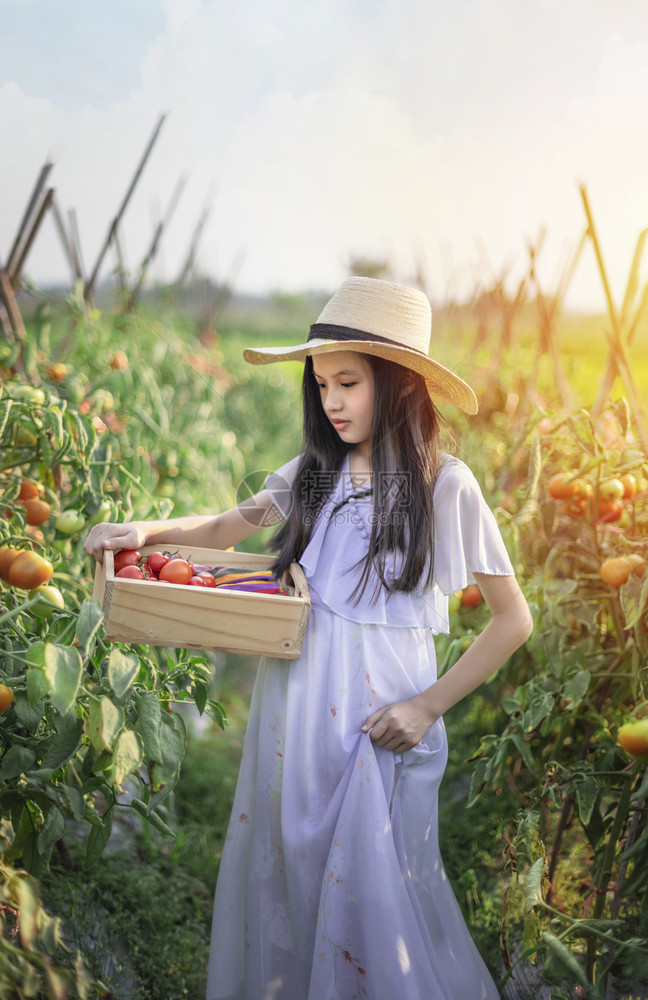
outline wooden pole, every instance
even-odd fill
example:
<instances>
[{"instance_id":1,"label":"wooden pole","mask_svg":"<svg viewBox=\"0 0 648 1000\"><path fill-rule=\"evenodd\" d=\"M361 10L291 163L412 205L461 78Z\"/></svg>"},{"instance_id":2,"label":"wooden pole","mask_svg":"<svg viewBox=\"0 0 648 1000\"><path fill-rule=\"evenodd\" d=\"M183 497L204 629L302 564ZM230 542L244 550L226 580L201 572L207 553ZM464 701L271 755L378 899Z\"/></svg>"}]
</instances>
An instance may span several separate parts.
<instances>
[{"instance_id":1,"label":"wooden pole","mask_svg":"<svg viewBox=\"0 0 648 1000\"><path fill-rule=\"evenodd\" d=\"M46 162L42 168L33 191L29 202L21 220L18 231L11 249L7 260L6 271L9 274L13 274L16 269L16 263L20 256L21 246L24 241L26 231L35 210L40 200L42 191L53 166L52 162Z\"/></svg>"},{"instance_id":2,"label":"wooden pole","mask_svg":"<svg viewBox=\"0 0 648 1000\"><path fill-rule=\"evenodd\" d=\"M54 196L54 189L50 188L42 202L28 234L21 246L15 262L10 273L11 282L15 290L19 287L23 267L34 240L47 211L51 207Z\"/></svg>"},{"instance_id":3,"label":"wooden pole","mask_svg":"<svg viewBox=\"0 0 648 1000\"><path fill-rule=\"evenodd\" d=\"M181 177L177 183L165 215L156 226L150 247L142 262L137 282L130 294L126 307L127 312L133 309L145 280L149 266L156 256L162 236L172 217L186 183L186 178Z\"/></svg>"},{"instance_id":4,"label":"wooden pole","mask_svg":"<svg viewBox=\"0 0 648 1000\"><path fill-rule=\"evenodd\" d=\"M85 297L87 301L91 299L103 260L109 247L114 240L120 223L137 183L141 175L167 115L163 114L159 120L140 161L118 211L110 225L108 233L101 248L96 263L85 287Z\"/></svg>"},{"instance_id":5,"label":"wooden pole","mask_svg":"<svg viewBox=\"0 0 648 1000\"><path fill-rule=\"evenodd\" d=\"M648 453L648 429L645 424L628 356L623 342L620 318L614 303L602 254L585 187L581 184L579 187L588 224L588 233L592 242L606 298L612 329L606 332L610 346L610 364L616 367L628 393L630 406L642 446ZM607 399L602 404L600 396L592 413L593 418L599 415Z\"/></svg>"}]
</instances>

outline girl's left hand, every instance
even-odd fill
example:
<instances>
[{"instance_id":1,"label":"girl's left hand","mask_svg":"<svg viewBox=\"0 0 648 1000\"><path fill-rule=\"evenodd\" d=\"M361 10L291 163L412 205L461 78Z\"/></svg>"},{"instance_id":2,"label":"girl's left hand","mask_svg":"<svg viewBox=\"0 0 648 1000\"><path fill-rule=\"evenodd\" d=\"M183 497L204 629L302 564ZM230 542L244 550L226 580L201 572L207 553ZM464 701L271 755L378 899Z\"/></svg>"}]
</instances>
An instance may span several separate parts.
<instances>
[{"instance_id":1,"label":"girl's left hand","mask_svg":"<svg viewBox=\"0 0 648 1000\"><path fill-rule=\"evenodd\" d=\"M417 697L408 700L387 705L373 713L366 721L361 730L363 732L369 732L373 742L386 749L398 753L404 753L417 745L436 719L429 716L429 712Z\"/></svg>"}]
</instances>

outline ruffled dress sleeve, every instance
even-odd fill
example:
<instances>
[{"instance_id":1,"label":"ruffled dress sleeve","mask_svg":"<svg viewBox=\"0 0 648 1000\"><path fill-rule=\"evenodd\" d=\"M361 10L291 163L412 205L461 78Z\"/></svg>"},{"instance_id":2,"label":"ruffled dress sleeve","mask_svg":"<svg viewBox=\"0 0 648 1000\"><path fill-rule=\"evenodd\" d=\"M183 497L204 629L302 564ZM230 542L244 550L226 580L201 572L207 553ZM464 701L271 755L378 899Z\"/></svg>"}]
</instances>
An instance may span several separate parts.
<instances>
[{"instance_id":1,"label":"ruffled dress sleeve","mask_svg":"<svg viewBox=\"0 0 648 1000\"><path fill-rule=\"evenodd\" d=\"M475 572L500 576L513 576L514 570L494 515L485 500L475 476L465 463L456 458L448 456L438 476L434 496L435 536L434 559L434 580L443 594L449 595L473 582Z\"/></svg>"}]
</instances>

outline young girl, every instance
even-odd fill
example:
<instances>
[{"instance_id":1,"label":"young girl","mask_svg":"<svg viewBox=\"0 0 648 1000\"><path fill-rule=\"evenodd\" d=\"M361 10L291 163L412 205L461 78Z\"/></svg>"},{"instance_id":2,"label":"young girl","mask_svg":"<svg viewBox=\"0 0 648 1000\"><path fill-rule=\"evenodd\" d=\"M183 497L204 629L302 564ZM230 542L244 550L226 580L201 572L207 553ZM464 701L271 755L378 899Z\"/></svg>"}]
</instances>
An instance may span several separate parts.
<instances>
[{"instance_id":1,"label":"young girl","mask_svg":"<svg viewBox=\"0 0 648 1000\"><path fill-rule=\"evenodd\" d=\"M443 868L438 845L438 791L448 754L442 714L492 674L529 635L532 621L493 516L466 464L439 451L436 401L476 412L475 394L463 381L429 357L431 319L428 299L417 290L372 278L347 279L323 310L306 343L294 348L249 349L244 356L253 364L295 359L303 361L303 452L268 478L264 491L245 504L219 515L93 527L85 546L99 560L104 548L132 548L159 541L224 549L250 536L271 518L283 521L273 539L278 574L297 558L309 582L312 606L299 661L262 658L253 695L238 784L216 892L206 1000L496 1000L498 992L470 937ZM492 614L487 626L450 670L437 680L433 635L448 631L448 596L475 579Z\"/></svg>"}]
</instances>

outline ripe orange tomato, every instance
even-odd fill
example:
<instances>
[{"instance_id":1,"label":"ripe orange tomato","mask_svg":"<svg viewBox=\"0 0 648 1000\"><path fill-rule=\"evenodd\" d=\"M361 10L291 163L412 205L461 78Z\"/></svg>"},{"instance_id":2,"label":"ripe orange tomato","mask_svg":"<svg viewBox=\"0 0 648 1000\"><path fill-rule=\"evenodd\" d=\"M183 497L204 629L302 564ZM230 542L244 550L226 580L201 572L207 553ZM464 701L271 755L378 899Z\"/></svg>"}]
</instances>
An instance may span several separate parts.
<instances>
[{"instance_id":1,"label":"ripe orange tomato","mask_svg":"<svg viewBox=\"0 0 648 1000\"><path fill-rule=\"evenodd\" d=\"M644 576L646 568L646 559L637 553L632 553L625 557L632 563L632 571L637 577L641 578Z\"/></svg>"},{"instance_id":2,"label":"ripe orange tomato","mask_svg":"<svg viewBox=\"0 0 648 1000\"><path fill-rule=\"evenodd\" d=\"M188 584L194 574L192 564L186 560L175 558L170 560L161 568L159 575L160 582L161 581L177 584Z\"/></svg>"},{"instance_id":3,"label":"ripe orange tomato","mask_svg":"<svg viewBox=\"0 0 648 1000\"><path fill-rule=\"evenodd\" d=\"M23 550L13 559L9 567L9 582L20 589L30 590L48 582L53 573L53 567L50 561L30 550Z\"/></svg>"},{"instance_id":4,"label":"ripe orange tomato","mask_svg":"<svg viewBox=\"0 0 648 1000\"><path fill-rule=\"evenodd\" d=\"M4 713L10 706L13 702L14 698L13 692L10 688L3 684L0 684L0 714Z\"/></svg>"},{"instance_id":5,"label":"ripe orange tomato","mask_svg":"<svg viewBox=\"0 0 648 1000\"><path fill-rule=\"evenodd\" d=\"M12 562L21 550L16 549L9 546L2 546L0 549L0 578L6 582L9 582L9 568Z\"/></svg>"},{"instance_id":6,"label":"ripe orange tomato","mask_svg":"<svg viewBox=\"0 0 648 1000\"><path fill-rule=\"evenodd\" d=\"M569 473L559 473L550 478L547 488L550 496L556 499L566 499L576 496L583 491L584 487L582 481L570 477Z\"/></svg>"},{"instance_id":7,"label":"ripe orange tomato","mask_svg":"<svg viewBox=\"0 0 648 1000\"><path fill-rule=\"evenodd\" d=\"M43 495L44 489L42 484L26 479L21 481L18 497L20 501L37 498Z\"/></svg>"},{"instance_id":8,"label":"ripe orange tomato","mask_svg":"<svg viewBox=\"0 0 648 1000\"><path fill-rule=\"evenodd\" d=\"M633 569L633 563L626 557L613 557L604 561L600 567L600 574L604 581L610 585L617 588L627 581L629 576Z\"/></svg>"},{"instance_id":9,"label":"ripe orange tomato","mask_svg":"<svg viewBox=\"0 0 648 1000\"><path fill-rule=\"evenodd\" d=\"M620 477L620 481L623 485L624 489L623 496L624 499L630 498L636 495L637 491L637 481L635 476L631 474L626 474Z\"/></svg>"},{"instance_id":10,"label":"ripe orange tomato","mask_svg":"<svg viewBox=\"0 0 648 1000\"><path fill-rule=\"evenodd\" d=\"M60 362L54 362L46 367L45 372L49 379L57 383L61 382L65 377L67 373L67 369L66 365Z\"/></svg>"},{"instance_id":11,"label":"ripe orange tomato","mask_svg":"<svg viewBox=\"0 0 648 1000\"><path fill-rule=\"evenodd\" d=\"M470 584L461 592L461 604L465 607L473 608L481 604L483 600L481 592L479 588L476 584Z\"/></svg>"},{"instance_id":12,"label":"ripe orange tomato","mask_svg":"<svg viewBox=\"0 0 648 1000\"><path fill-rule=\"evenodd\" d=\"M47 502L37 498L20 501L25 508L26 514L26 521L28 525L39 525L46 522L49 518L51 513L51 507Z\"/></svg>"},{"instance_id":13,"label":"ripe orange tomato","mask_svg":"<svg viewBox=\"0 0 648 1000\"><path fill-rule=\"evenodd\" d=\"M644 719L637 721L624 724L620 727L618 735L618 741L625 751L633 756L640 757L648 755L648 719Z\"/></svg>"},{"instance_id":14,"label":"ripe orange tomato","mask_svg":"<svg viewBox=\"0 0 648 1000\"><path fill-rule=\"evenodd\" d=\"M128 358L124 351L116 351L109 360L110 367L116 370L123 370L127 369L129 365Z\"/></svg>"}]
</instances>

